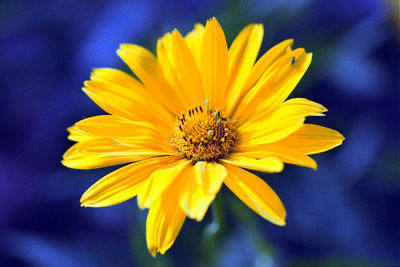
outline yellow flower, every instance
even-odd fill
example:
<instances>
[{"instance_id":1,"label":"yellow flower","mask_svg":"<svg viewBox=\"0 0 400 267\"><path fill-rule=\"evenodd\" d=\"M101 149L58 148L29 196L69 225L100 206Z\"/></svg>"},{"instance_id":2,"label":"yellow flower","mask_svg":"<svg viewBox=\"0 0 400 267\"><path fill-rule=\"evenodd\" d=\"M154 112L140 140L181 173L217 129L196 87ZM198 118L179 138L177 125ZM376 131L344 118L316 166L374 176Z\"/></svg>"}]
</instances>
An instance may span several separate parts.
<instances>
[{"instance_id":1,"label":"yellow flower","mask_svg":"<svg viewBox=\"0 0 400 267\"><path fill-rule=\"evenodd\" d=\"M228 49L224 34L216 19L212 18L204 25L196 24L193 31L184 37L176 30L163 36L157 43L157 57L143 47L131 44L122 44L117 53L133 72L138 79L116 69L95 69L83 90L93 101L109 114L92 117L80 121L68 129L70 133L69 139L77 142L64 155L63 164L69 168L90 169L131 163L105 176L86 191L81 199L82 207L103 207L117 204L137 196L138 205L141 209L148 208L146 238L149 251L155 257L157 252L164 254L174 242L186 217L201 221L223 183L241 200L263 218L277 225L285 225L286 211L278 196L263 180L242 168L270 173L281 172L285 162L316 169L316 162L307 155L326 151L341 144L344 138L336 131L320 126L304 123L306 116L321 116L327 109L321 105L303 98L287 99L309 66L313 56L302 48L291 50L293 40L289 39L278 44L268 51L255 63L263 36L263 25L252 24L243 29Z\"/></svg>"}]
</instances>

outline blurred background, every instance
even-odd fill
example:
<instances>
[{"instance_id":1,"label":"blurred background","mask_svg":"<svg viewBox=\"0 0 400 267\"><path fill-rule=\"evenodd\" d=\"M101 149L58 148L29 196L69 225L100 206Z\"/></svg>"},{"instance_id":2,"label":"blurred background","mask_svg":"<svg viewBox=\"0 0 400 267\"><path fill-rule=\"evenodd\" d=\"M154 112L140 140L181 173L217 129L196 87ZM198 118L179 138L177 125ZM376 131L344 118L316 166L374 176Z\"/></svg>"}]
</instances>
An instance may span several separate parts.
<instances>
[{"instance_id":1,"label":"blurred background","mask_svg":"<svg viewBox=\"0 0 400 267\"><path fill-rule=\"evenodd\" d=\"M0 266L311 266L400 265L400 130L399 9L397 0L355 0L351 1L295 0L266 1L256 0L190 1L186 0L117 1L1 0L0 8ZM157 38L176 27L184 34L191 30L195 22L203 23L212 16L216 16L224 29L229 44L245 25L255 22L264 23L265 33L261 54L277 43L288 38L295 38L295 47L304 47L314 55L312 64L292 96L302 96L323 104L329 109L326 117L308 120L337 130L347 137L343 145L328 152L313 156L319 164L318 171L287 165L283 173L270 175L257 173L271 185L281 198L288 212L287 226L282 228L269 223L256 215L225 188L221 192L222 197L221 228L215 232L211 210L200 224L187 219L175 243L165 256L159 256L154 260L147 251L145 239L146 212L138 209L134 199L113 207L99 209L81 208L79 202L82 193L97 180L115 168L83 171L64 168L60 162L62 155L72 142L68 141L66 128L82 118L104 113L80 89L94 67L126 68L115 52L120 43L136 43L154 51Z\"/></svg>"}]
</instances>

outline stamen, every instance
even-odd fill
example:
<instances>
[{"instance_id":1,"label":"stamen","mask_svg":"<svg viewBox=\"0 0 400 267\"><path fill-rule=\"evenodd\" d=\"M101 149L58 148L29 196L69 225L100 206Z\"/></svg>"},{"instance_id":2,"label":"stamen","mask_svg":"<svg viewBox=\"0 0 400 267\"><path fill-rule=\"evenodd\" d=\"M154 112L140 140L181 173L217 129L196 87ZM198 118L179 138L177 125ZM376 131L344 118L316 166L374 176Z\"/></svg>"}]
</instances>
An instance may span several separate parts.
<instances>
[{"instance_id":1,"label":"stamen","mask_svg":"<svg viewBox=\"0 0 400 267\"><path fill-rule=\"evenodd\" d=\"M221 121L221 119L218 119L216 123L216 126L220 126L219 125Z\"/></svg>"},{"instance_id":2,"label":"stamen","mask_svg":"<svg viewBox=\"0 0 400 267\"><path fill-rule=\"evenodd\" d=\"M219 110L216 110L214 114L214 119L220 118L219 117Z\"/></svg>"},{"instance_id":3,"label":"stamen","mask_svg":"<svg viewBox=\"0 0 400 267\"><path fill-rule=\"evenodd\" d=\"M210 135L215 131L213 130L209 130L207 133L207 139L209 139Z\"/></svg>"},{"instance_id":4,"label":"stamen","mask_svg":"<svg viewBox=\"0 0 400 267\"><path fill-rule=\"evenodd\" d=\"M208 114L209 114L210 110L209 103L209 99L206 99L205 102L205 113Z\"/></svg>"},{"instance_id":5,"label":"stamen","mask_svg":"<svg viewBox=\"0 0 400 267\"><path fill-rule=\"evenodd\" d=\"M199 106L200 111L203 112L203 110L201 106Z\"/></svg>"},{"instance_id":6,"label":"stamen","mask_svg":"<svg viewBox=\"0 0 400 267\"><path fill-rule=\"evenodd\" d=\"M295 57L292 57L291 61L291 65L293 65L295 62Z\"/></svg>"}]
</instances>

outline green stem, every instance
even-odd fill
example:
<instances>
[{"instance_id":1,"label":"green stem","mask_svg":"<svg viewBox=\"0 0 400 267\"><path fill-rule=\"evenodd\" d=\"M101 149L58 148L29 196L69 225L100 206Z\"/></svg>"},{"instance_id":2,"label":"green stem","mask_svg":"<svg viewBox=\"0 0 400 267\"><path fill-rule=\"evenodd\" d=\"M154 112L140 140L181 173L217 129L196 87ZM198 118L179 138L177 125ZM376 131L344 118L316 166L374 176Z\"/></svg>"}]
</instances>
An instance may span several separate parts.
<instances>
[{"instance_id":1,"label":"green stem","mask_svg":"<svg viewBox=\"0 0 400 267\"><path fill-rule=\"evenodd\" d=\"M220 242L220 237L219 239L220 234L225 228L225 219L223 207L223 203L220 194L217 195L211 207L212 219L211 223L206 226L203 233L202 242L202 248L203 254L205 261L208 266L212 266L215 262L217 253L216 252L219 246L218 245Z\"/></svg>"},{"instance_id":2,"label":"green stem","mask_svg":"<svg viewBox=\"0 0 400 267\"><path fill-rule=\"evenodd\" d=\"M217 194L212 206L212 215L213 219L212 224L216 224L215 229L214 235L216 235L223 231L225 227L225 218L224 214L223 205L221 194Z\"/></svg>"}]
</instances>

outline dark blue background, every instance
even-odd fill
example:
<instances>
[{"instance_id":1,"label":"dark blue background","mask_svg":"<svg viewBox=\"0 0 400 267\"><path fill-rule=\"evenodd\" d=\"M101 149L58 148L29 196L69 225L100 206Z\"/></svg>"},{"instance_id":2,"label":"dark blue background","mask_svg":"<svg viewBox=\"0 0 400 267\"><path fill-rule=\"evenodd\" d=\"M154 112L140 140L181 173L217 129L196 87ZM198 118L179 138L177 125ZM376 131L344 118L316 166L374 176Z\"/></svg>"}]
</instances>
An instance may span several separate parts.
<instances>
[{"instance_id":1,"label":"dark blue background","mask_svg":"<svg viewBox=\"0 0 400 267\"><path fill-rule=\"evenodd\" d=\"M111 1L25 1L1 0L0 8L0 266L162 266L187 265L202 266L212 263L219 266L320 265L400 265L400 167L399 26L398 7L393 0L380 1L366 0L344 1L303 0L265 1L197 1L193 0ZM94 67L125 67L115 53L120 43L129 42L144 46L154 51L157 38L176 27L183 33L189 32L195 22L203 22L216 15L230 43L243 26L253 22L264 22L265 35L261 53L286 38L295 38L295 47L304 47L315 54L310 68L293 94L321 103L329 109L326 117L308 120L340 131L347 138L342 146L314 157L320 166L318 171L288 165L283 173L271 175L260 174L279 194L287 209L287 226L281 229L261 219L234 197L226 188L222 190L225 222L222 232L216 237L207 237L207 225L213 217L209 213L201 224L187 220L175 244L166 255L153 260L147 251L144 236L146 212L137 208L135 199L113 207L98 209L84 209L79 206L79 197L93 183L114 168L87 171L66 169L60 162L63 153L72 143L67 140L66 128L82 118L103 113L80 89Z\"/></svg>"}]
</instances>

